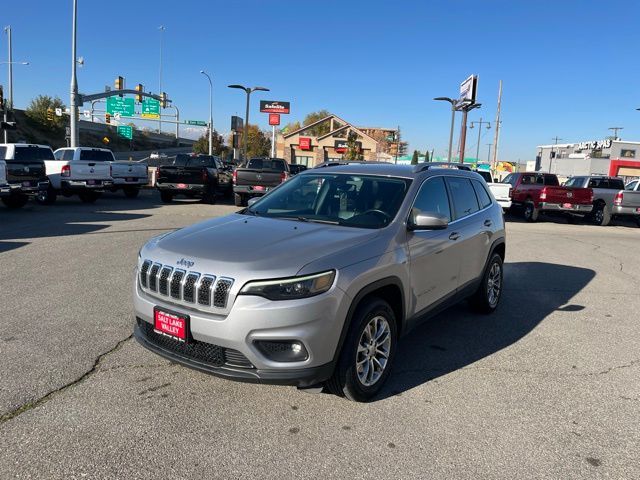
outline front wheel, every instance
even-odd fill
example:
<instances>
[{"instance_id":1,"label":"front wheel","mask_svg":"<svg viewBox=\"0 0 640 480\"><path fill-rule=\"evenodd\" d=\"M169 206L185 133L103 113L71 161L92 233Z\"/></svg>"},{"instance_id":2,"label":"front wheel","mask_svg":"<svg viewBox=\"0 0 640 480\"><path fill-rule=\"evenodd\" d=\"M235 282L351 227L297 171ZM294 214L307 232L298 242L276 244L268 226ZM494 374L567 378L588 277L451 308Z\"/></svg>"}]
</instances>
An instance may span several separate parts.
<instances>
[{"instance_id":1,"label":"front wheel","mask_svg":"<svg viewBox=\"0 0 640 480\"><path fill-rule=\"evenodd\" d=\"M606 205L600 205L596 207L593 213L593 221L596 225L605 226L609 225L611 219L611 215L609 211L606 207Z\"/></svg>"},{"instance_id":2,"label":"front wheel","mask_svg":"<svg viewBox=\"0 0 640 480\"><path fill-rule=\"evenodd\" d=\"M536 208L534 203L530 201L525 204L524 211L524 217L527 222L536 222L539 218L539 209Z\"/></svg>"},{"instance_id":3,"label":"front wheel","mask_svg":"<svg viewBox=\"0 0 640 480\"><path fill-rule=\"evenodd\" d=\"M335 394L346 397L351 400L360 402L369 400L378 393L389 376L397 345L397 330L396 319L393 311L387 302L376 297L371 297L359 305L354 316L332 377L327 381L327 387Z\"/></svg>"},{"instance_id":4,"label":"front wheel","mask_svg":"<svg viewBox=\"0 0 640 480\"><path fill-rule=\"evenodd\" d=\"M492 313L498 306L503 288L503 260L499 254L494 253L491 258L483 275L479 288L469 300L473 309L481 313Z\"/></svg>"}]
</instances>

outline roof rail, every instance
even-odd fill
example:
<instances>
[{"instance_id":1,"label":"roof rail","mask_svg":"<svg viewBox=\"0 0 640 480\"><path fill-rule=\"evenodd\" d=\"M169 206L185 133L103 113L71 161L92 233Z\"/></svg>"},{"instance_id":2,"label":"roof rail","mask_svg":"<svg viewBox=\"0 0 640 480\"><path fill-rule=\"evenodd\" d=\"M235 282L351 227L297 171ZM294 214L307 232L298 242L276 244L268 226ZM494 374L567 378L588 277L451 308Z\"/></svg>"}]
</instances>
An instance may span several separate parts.
<instances>
[{"instance_id":1,"label":"roof rail","mask_svg":"<svg viewBox=\"0 0 640 480\"><path fill-rule=\"evenodd\" d=\"M455 162L423 162L415 165L413 171L415 173L416 173L428 170L431 168L443 168L456 169L468 171L472 171L471 167L467 165Z\"/></svg>"},{"instance_id":2,"label":"roof rail","mask_svg":"<svg viewBox=\"0 0 640 480\"><path fill-rule=\"evenodd\" d=\"M329 160L317 165L312 168L322 168L335 166L355 164L390 164L390 162L378 161L353 160L352 160Z\"/></svg>"}]
</instances>

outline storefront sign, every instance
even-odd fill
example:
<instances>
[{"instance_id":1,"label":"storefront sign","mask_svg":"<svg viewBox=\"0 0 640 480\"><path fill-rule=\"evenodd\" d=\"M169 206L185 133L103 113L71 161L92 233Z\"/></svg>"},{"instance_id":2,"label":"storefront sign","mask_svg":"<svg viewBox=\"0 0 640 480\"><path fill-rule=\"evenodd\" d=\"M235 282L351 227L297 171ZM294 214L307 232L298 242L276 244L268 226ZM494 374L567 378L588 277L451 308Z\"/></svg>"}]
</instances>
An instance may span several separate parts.
<instances>
[{"instance_id":1,"label":"storefront sign","mask_svg":"<svg viewBox=\"0 0 640 480\"><path fill-rule=\"evenodd\" d=\"M300 137L299 140L299 148L302 150L311 150L311 138L307 137Z\"/></svg>"},{"instance_id":2,"label":"storefront sign","mask_svg":"<svg viewBox=\"0 0 640 480\"><path fill-rule=\"evenodd\" d=\"M600 150L610 148L612 144L612 139L606 139L599 141L593 141L581 142L576 144L575 151L592 150Z\"/></svg>"},{"instance_id":3,"label":"storefront sign","mask_svg":"<svg viewBox=\"0 0 640 480\"><path fill-rule=\"evenodd\" d=\"M274 113L270 113L269 116L269 125L276 126L276 125L280 125L280 114Z\"/></svg>"},{"instance_id":4,"label":"storefront sign","mask_svg":"<svg viewBox=\"0 0 640 480\"><path fill-rule=\"evenodd\" d=\"M475 104L477 91L477 85L478 79L477 75L470 75L465 81L461 83L460 88L460 94L459 101L468 103Z\"/></svg>"},{"instance_id":5,"label":"storefront sign","mask_svg":"<svg viewBox=\"0 0 640 480\"><path fill-rule=\"evenodd\" d=\"M266 113L270 113L289 114L290 112L290 102L261 100L260 103L260 112Z\"/></svg>"},{"instance_id":6,"label":"storefront sign","mask_svg":"<svg viewBox=\"0 0 640 480\"><path fill-rule=\"evenodd\" d=\"M338 153L344 153L347 151L348 147L348 143L346 139L344 140L335 140L334 144L334 148L337 154ZM356 146L357 152L361 152L362 150L362 142L357 141L359 142L356 142Z\"/></svg>"}]
</instances>

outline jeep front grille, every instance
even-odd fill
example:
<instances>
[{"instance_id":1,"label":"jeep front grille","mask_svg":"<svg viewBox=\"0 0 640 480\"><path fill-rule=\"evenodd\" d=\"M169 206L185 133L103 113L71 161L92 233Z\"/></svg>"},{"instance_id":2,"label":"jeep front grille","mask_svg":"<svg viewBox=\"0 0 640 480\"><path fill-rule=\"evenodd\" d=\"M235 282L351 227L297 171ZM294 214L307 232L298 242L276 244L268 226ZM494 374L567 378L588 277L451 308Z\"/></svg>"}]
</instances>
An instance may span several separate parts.
<instances>
[{"instance_id":1,"label":"jeep front grille","mask_svg":"<svg viewBox=\"0 0 640 480\"><path fill-rule=\"evenodd\" d=\"M139 271L139 283L144 291L154 296L178 303L190 304L197 308L203 307L211 309L223 309L227 307L230 290L235 280L230 278L194 272L190 272L153 262L146 259L142 264Z\"/></svg>"}]
</instances>

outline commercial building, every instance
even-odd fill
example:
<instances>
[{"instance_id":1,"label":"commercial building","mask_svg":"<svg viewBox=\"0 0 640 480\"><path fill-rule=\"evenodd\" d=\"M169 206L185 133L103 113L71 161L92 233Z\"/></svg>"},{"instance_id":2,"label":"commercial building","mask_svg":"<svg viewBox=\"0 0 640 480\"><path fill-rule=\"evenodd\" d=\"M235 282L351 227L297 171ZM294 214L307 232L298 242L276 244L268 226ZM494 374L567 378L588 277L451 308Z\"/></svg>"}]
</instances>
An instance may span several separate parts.
<instances>
[{"instance_id":1,"label":"commercial building","mask_svg":"<svg viewBox=\"0 0 640 480\"><path fill-rule=\"evenodd\" d=\"M362 159L371 161L391 158L389 154L385 152L384 142L378 140L363 130L335 115L331 114L322 119L293 131L278 135L276 141L276 156L284 159L291 163L300 164L312 167L329 160L341 160L347 148L347 139L350 133L354 133L357 137L357 145Z\"/></svg>"},{"instance_id":2,"label":"commercial building","mask_svg":"<svg viewBox=\"0 0 640 480\"><path fill-rule=\"evenodd\" d=\"M640 177L640 142L625 141L620 139L607 138L603 140L537 146L536 170L554 173L561 177L568 177L574 175L601 175L618 176L628 178Z\"/></svg>"}]
</instances>

